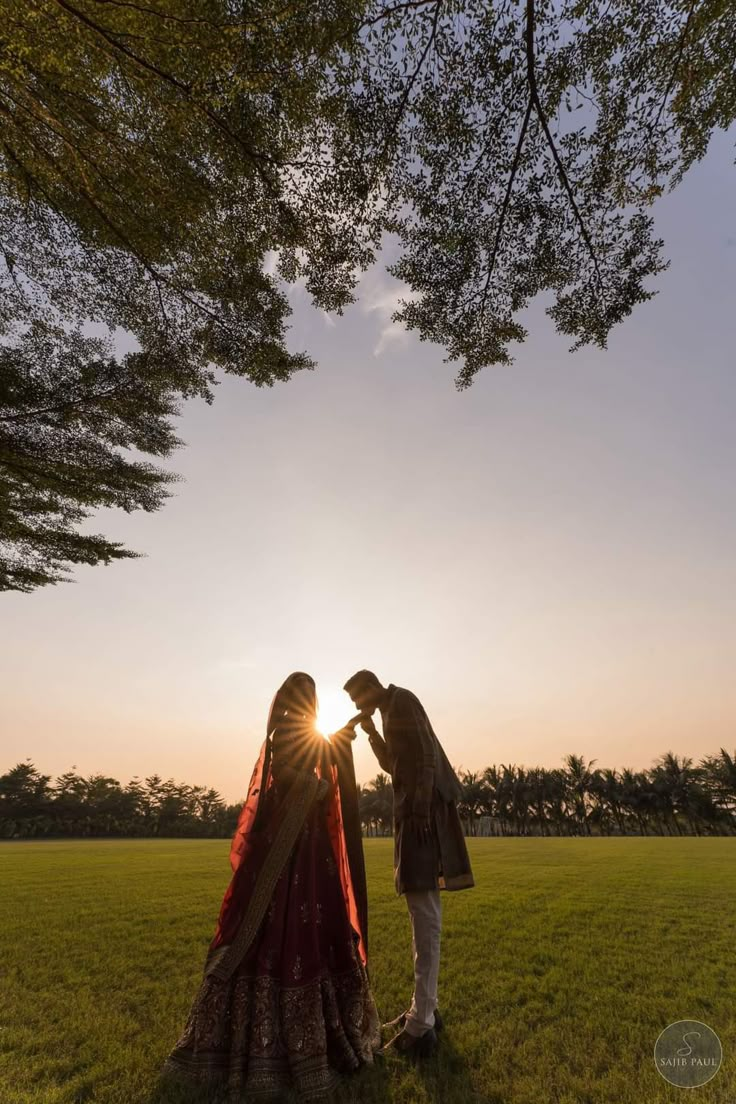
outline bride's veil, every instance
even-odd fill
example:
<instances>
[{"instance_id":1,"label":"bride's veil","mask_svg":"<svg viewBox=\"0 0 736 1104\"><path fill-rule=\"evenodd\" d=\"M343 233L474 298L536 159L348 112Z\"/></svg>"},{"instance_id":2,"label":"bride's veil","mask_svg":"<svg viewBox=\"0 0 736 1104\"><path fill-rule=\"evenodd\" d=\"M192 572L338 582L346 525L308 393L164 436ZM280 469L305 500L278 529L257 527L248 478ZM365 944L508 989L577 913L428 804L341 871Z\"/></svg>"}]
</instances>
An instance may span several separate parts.
<instances>
[{"instance_id":1,"label":"bride's veil","mask_svg":"<svg viewBox=\"0 0 736 1104\"><path fill-rule=\"evenodd\" d=\"M316 716L316 688L313 678L304 672L293 672L276 691L270 707L266 729L266 738L263 743L248 786L247 796L240 813L230 850L230 864L233 872L241 865L250 834L259 829L262 819L259 815L263 808L264 797L272 782L271 762L272 752L272 735L280 719L287 713L293 711L312 713Z\"/></svg>"}]
</instances>

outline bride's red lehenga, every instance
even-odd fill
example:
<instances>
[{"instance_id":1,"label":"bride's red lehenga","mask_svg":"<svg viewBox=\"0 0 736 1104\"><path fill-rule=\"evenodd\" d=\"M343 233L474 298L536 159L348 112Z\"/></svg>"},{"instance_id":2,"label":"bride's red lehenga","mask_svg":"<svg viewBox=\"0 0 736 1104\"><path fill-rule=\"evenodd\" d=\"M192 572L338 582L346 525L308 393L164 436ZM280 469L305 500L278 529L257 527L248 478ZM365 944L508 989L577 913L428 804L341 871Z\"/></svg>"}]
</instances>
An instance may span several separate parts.
<instances>
[{"instance_id":1,"label":"bride's red lehenga","mask_svg":"<svg viewBox=\"0 0 736 1104\"><path fill-rule=\"evenodd\" d=\"M339 733L331 745L315 732L312 715L279 710L277 694L269 724L275 724L261 750L231 848L232 879L223 900L216 932L207 956L205 974L182 1035L165 1066L197 1080L223 1082L231 1099L275 1096L290 1086L304 1101L327 1097L339 1074L350 1072L369 1061L380 1046L380 1023L366 973L367 947L365 879L350 738ZM289 696L289 679L278 693Z\"/></svg>"}]
</instances>

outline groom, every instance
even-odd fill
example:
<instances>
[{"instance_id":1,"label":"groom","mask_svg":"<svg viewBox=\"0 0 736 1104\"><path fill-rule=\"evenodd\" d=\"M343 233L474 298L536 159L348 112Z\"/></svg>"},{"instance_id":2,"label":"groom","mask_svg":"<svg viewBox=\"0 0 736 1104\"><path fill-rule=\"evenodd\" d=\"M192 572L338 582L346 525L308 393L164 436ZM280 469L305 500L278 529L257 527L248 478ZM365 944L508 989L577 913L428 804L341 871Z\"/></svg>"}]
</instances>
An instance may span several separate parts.
<instances>
[{"instance_id":1,"label":"groom","mask_svg":"<svg viewBox=\"0 0 736 1104\"><path fill-rule=\"evenodd\" d=\"M373 672L361 669L346 682L344 688L364 717L361 724L382 769L391 775L394 794L394 870L396 893L405 895L412 925L415 985L410 1009L385 1026L400 1029L389 1045L400 1052L423 1058L435 1049L442 1021L437 1008L441 923L440 889L459 890L475 885L456 803L463 790L432 728L424 708L414 694L391 683L385 688ZM383 738L378 732L371 718L377 708L381 713Z\"/></svg>"}]
</instances>

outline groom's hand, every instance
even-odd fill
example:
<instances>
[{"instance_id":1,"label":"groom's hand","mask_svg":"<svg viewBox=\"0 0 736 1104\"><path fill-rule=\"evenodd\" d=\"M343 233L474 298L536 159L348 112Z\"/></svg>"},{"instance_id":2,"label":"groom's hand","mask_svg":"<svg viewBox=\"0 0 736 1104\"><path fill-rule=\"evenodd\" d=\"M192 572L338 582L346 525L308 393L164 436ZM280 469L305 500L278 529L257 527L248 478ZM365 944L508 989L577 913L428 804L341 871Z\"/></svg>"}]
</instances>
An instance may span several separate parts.
<instances>
[{"instance_id":1,"label":"groom's hand","mask_svg":"<svg viewBox=\"0 0 736 1104\"><path fill-rule=\"evenodd\" d=\"M361 728L366 732L368 736L378 736L379 734L371 717L367 714L365 714L360 721Z\"/></svg>"}]
</instances>

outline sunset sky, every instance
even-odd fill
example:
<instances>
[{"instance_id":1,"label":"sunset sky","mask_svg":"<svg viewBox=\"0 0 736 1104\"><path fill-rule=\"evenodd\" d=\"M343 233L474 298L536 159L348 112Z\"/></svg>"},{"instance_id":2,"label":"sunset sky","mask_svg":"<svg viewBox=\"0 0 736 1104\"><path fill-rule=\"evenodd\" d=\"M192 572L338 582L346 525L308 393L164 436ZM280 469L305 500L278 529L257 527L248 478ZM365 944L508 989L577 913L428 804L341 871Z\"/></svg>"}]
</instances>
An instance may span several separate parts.
<instances>
[{"instance_id":1,"label":"sunset sky","mask_svg":"<svg viewBox=\"0 0 736 1104\"><path fill-rule=\"evenodd\" d=\"M102 513L93 528L148 554L145 559L76 572L76 583L0 598L1 772L27 756L52 776L71 767L127 780L152 773L217 788L228 801L243 797L276 685L294 668L312 672L333 726L354 712L340 685L363 665L418 693L453 764L470 770L501 762L555 767L572 751L611 767L645 768L664 751L697 757L736 745L736 195L732 144L723 135L678 191L654 208L672 267L658 279L659 295L613 332L608 352L587 349L571 355L537 302L526 316L530 334L511 368L486 369L471 389L459 394L441 349L420 342L389 322L400 288L378 268L365 276L357 304L336 321L313 309L303 289L294 288L291 347L308 349L320 366L270 390L229 378L219 387L214 406L190 402L178 428L187 445L169 464L184 476L167 507L149 516ZM365 782L379 770L365 737L356 741L357 777Z\"/></svg>"}]
</instances>

